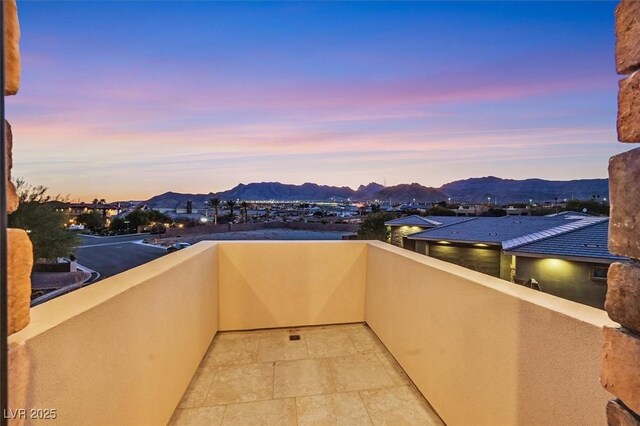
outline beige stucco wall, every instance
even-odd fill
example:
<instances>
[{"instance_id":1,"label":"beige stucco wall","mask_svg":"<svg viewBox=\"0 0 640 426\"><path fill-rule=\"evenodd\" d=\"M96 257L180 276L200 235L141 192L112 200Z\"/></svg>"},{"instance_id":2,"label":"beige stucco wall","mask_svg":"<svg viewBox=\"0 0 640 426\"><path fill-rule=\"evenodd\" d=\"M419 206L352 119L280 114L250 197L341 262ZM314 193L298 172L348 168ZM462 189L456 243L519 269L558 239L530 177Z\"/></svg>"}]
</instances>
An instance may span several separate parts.
<instances>
[{"instance_id":1,"label":"beige stucco wall","mask_svg":"<svg viewBox=\"0 0 640 426\"><path fill-rule=\"evenodd\" d=\"M32 309L30 326L9 338L13 344L25 342L30 356L31 370L28 393L30 408L56 408L58 424L87 425L165 424L173 412L216 332L218 317L216 243L201 243L195 246L167 256L51 301ZM12 376L20 373L12 370Z\"/></svg>"},{"instance_id":2,"label":"beige stucco wall","mask_svg":"<svg viewBox=\"0 0 640 426\"><path fill-rule=\"evenodd\" d=\"M220 244L218 256L220 279L220 330L233 330L336 323L364 321L364 298L367 244L359 241L329 242L308 241L304 242L227 242Z\"/></svg>"},{"instance_id":3,"label":"beige stucco wall","mask_svg":"<svg viewBox=\"0 0 640 426\"><path fill-rule=\"evenodd\" d=\"M603 309L607 289L606 280L591 280L592 265L587 263L556 259L542 259L522 257L517 257L516 266L516 276L525 279L534 278L538 281L542 291L551 294L598 308Z\"/></svg>"},{"instance_id":4,"label":"beige stucco wall","mask_svg":"<svg viewBox=\"0 0 640 426\"><path fill-rule=\"evenodd\" d=\"M604 405L609 395L598 384L602 324L610 324L604 312L505 282L499 279L382 243L356 241L352 242L204 242L54 300L32 310L32 322L27 328L11 337L11 344L24 343L30 355L29 407L58 409L58 424L161 424L168 421L206 350L218 329L243 329L367 321L447 424L604 424Z\"/></svg>"},{"instance_id":5,"label":"beige stucco wall","mask_svg":"<svg viewBox=\"0 0 640 426\"><path fill-rule=\"evenodd\" d=\"M368 252L365 319L369 325L399 362L446 423L450 425L479 424L491 425L536 424L573 425L606 424L604 407L609 396L598 383L600 349L602 342L602 325L611 323L603 311L531 290L448 263L379 243L371 243Z\"/></svg>"}]
</instances>

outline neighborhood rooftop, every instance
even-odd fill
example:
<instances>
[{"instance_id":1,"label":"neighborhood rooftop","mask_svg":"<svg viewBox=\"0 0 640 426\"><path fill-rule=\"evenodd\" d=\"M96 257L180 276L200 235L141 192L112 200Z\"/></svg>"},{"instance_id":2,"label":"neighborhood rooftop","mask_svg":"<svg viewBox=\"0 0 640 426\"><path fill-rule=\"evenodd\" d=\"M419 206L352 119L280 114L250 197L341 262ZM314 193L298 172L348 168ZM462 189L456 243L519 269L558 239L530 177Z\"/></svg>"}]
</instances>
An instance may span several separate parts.
<instances>
[{"instance_id":1,"label":"neighborhood rooftop","mask_svg":"<svg viewBox=\"0 0 640 426\"><path fill-rule=\"evenodd\" d=\"M458 223L438 227L411 235L409 238L419 240L482 243L501 245L512 240L525 237L521 242L522 244L534 241L544 236L550 236L555 235L548 230L569 225L578 226L593 223L591 219L586 218L558 217L534 217L522 216L514 217L506 216L504 217L478 217ZM570 227L566 230L574 229Z\"/></svg>"},{"instance_id":2,"label":"neighborhood rooftop","mask_svg":"<svg viewBox=\"0 0 640 426\"><path fill-rule=\"evenodd\" d=\"M426 217L415 215L411 215L402 217L385 222L385 225L390 226L407 226L430 227L445 225L449 225L462 222L473 219L469 217L443 216L426 216Z\"/></svg>"},{"instance_id":3,"label":"neighborhood rooftop","mask_svg":"<svg viewBox=\"0 0 640 426\"><path fill-rule=\"evenodd\" d=\"M609 221L605 219L550 237L508 249L505 248L505 254L514 255L536 257L557 257L594 260L601 259L607 262L625 260L626 258L613 255L609 252L607 243L608 239L608 229Z\"/></svg>"}]
</instances>

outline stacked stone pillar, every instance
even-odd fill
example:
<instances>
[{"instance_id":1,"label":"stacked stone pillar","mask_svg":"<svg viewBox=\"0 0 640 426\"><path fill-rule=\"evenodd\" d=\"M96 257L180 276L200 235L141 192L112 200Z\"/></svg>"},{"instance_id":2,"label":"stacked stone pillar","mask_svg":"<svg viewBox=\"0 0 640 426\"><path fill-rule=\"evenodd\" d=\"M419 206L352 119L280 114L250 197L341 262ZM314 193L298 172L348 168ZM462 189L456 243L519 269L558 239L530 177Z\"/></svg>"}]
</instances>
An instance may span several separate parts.
<instances>
[{"instance_id":1,"label":"stacked stone pillar","mask_svg":"<svg viewBox=\"0 0 640 426\"><path fill-rule=\"evenodd\" d=\"M33 260L33 252L30 240L26 232L18 229L11 229L7 230L8 258L8 333L12 334L24 328L29 322L29 312L31 288L30 277ZM21 69L20 60L19 44L20 32L16 4L16 0L3 0L4 10L5 74L5 96L17 94L19 86ZM5 124L7 152L7 180L5 190L7 201L7 213L11 213L18 208L18 198L15 187L11 181L13 134L10 124L7 120Z\"/></svg>"},{"instance_id":2,"label":"stacked stone pillar","mask_svg":"<svg viewBox=\"0 0 640 426\"><path fill-rule=\"evenodd\" d=\"M30 277L33 261L33 251L31 242L26 232L19 229L7 229L8 307L8 333L12 334L18 332L28 325L30 318L29 314L31 289ZM2 0L4 15L5 79L5 96L16 95L19 89L21 66L19 46L20 32L17 10L16 0ZM9 405L13 408L26 408L28 404L26 390L29 378L29 358L27 349L24 344L11 344L9 348ZM11 181L13 134L9 123L5 121L7 152L6 150L7 176L8 180L5 184L5 191L7 202L7 213L11 213L17 209L19 202L15 187ZM24 420L14 419L11 424L20 424Z\"/></svg>"},{"instance_id":3,"label":"stacked stone pillar","mask_svg":"<svg viewBox=\"0 0 640 426\"><path fill-rule=\"evenodd\" d=\"M621 325L617 328L605 327L601 372L601 384L616 397L606 405L608 425L640 426L640 148L636 148L611 158L609 167L611 214L609 237L609 249L612 253L628 257L631 261L614 264L610 267L605 308L610 318ZM640 0L622 0L616 8L616 67L618 73L625 76L619 83L617 131L619 141L625 143L640 143Z\"/></svg>"}]
</instances>

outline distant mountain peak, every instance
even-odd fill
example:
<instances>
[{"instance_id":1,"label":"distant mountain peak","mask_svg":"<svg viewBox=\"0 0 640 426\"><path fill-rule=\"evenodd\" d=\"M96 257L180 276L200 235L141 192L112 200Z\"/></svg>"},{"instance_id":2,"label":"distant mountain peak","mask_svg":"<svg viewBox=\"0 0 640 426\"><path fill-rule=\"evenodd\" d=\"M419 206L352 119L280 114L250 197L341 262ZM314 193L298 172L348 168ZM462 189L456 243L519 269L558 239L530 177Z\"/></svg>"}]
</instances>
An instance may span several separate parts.
<instances>
[{"instance_id":1,"label":"distant mountain peak","mask_svg":"<svg viewBox=\"0 0 640 426\"><path fill-rule=\"evenodd\" d=\"M337 199L367 201L376 199L400 203L407 202L432 202L443 201L450 197L455 202L485 202L488 196L502 203L528 202L529 199L538 202L567 198L588 199L597 194L602 198L608 197L608 179L588 179L564 181L552 181L535 178L520 180L502 178L494 176L486 176L455 181L446 184L439 188L426 187L416 182L386 187L376 182L360 185L356 191L346 186L338 187L306 182L300 185L269 182L240 183L229 190L206 194L188 194L169 191L151 198L144 203L153 208L180 208L185 206L187 201L191 200L195 207L202 207L210 199L215 197L225 199L296 201L325 201Z\"/></svg>"}]
</instances>

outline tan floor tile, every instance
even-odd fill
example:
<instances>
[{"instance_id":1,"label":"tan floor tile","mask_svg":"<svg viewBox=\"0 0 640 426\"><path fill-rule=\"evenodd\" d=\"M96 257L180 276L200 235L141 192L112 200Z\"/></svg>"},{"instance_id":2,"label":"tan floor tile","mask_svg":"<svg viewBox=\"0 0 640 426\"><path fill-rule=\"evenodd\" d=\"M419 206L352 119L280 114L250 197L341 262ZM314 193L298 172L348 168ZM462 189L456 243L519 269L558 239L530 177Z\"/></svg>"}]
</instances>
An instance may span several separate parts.
<instances>
[{"instance_id":1,"label":"tan floor tile","mask_svg":"<svg viewBox=\"0 0 640 426\"><path fill-rule=\"evenodd\" d=\"M296 398L298 421L299 426L316 426L333 425L341 426L372 425L369 415L358 392L349 392L347 393L338 393L323 395L309 396Z\"/></svg>"},{"instance_id":2,"label":"tan floor tile","mask_svg":"<svg viewBox=\"0 0 640 426\"><path fill-rule=\"evenodd\" d=\"M239 364L244 364L256 362L260 338L260 334L242 333L219 333L215 338L211 347L203 362L203 365L216 365Z\"/></svg>"},{"instance_id":3,"label":"tan floor tile","mask_svg":"<svg viewBox=\"0 0 640 426\"><path fill-rule=\"evenodd\" d=\"M297 424L296 417L296 406L294 398L284 399L227 405L222 425L231 425L246 426L256 425L275 426L294 426Z\"/></svg>"},{"instance_id":4,"label":"tan floor tile","mask_svg":"<svg viewBox=\"0 0 640 426\"><path fill-rule=\"evenodd\" d=\"M395 385L410 385L412 384L406 373L389 352L385 351L383 352L377 353L377 355L387 373L391 378Z\"/></svg>"},{"instance_id":5,"label":"tan floor tile","mask_svg":"<svg viewBox=\"0 0 640 426\"><path fill-rule=\"evenodd\" d=\"M394 386L393 381L385 371L379 359L375 353L369 353L328 359L334 381L338 391L344 391L370 389Z\"/></svg>"},{"instance_id":6,"label":"tan floor tile","mask_svg":"<svg viewBox=\"0 0 640 426\"><path fill-rule=\"evenodd\" d=\"M309 356L311 358L322 358L355 354L356 350L346 330L327 330L305 334Z\"/></svg>"},{"instance_id":7,"label":"tan floor tile","mask_svg":"<svg viewBox=\"0 0 640 426\"><path fill-rule=\"evenodd\" d=\"M186 408L202 406L203 404L215 375L217 367L204 367L198 369L194 375L190 384L186 391L180 404L180 408Z\"/></svg>"},{"instance_id":8,"label":"tan floor tile","mask_svg":"<svg viewBox=\"0 0 640 426\"><path fill-rule=\"evenodd\" d=\"M268 334L261 335L257 357L257 362L263 362L289 360L302 359L308 358L307 346L306 341L304 336L300 336L300 340L289 340L290 334L298 334L295 332L281 331Z\"/></svg>"},{"instance_id":9,"label":"tan floor tile","mask_svg":"<svg viewBox=\"0 0 640 426\"><path fill-rule=\"evenodd\" d=\"M418 424L443 424L413 385L402 369L366 325L360 324L342 325L263 330L258 331L219 333L193 379L172 419L172 424L239 424L243 425L260 424L328 424L363 425L373 421L375 425ZM288 334L300 334L301 341L288 341Z\"/></svg>"},{"instance_id":10,"label":"tan floor tile","mask_svg":"<svg viewBox=\"0 0 640 426\"><path fill-rule=\"evenodd\" d=\"M391 388L365 391L360 392L374 424L375 425L443 425L442 422L418 391L409 386Z\"/></svg>"},{"instance_id":11,"label":"tan floor tile","mask_svg":"<svg viewBox=\"0 0 640 426\"><path fill-rule=\"evenodd\" d=\"M336 392L331 376L328 363L326 359L306 359L304 360L282 361L276 363L274 377L274 398L280 398Z\"/></svg>"},{"instance_id":12,"label":"tan floor tile","mask_svg":"<svg viewBox=\"0 0 640 426\"><path fill-rule=\"evenodd\" d=\"M217 371L208 394L204 403L206 405L217 405L241 402L265 400L273 398L273 363L255 363L253 364L220 366Z\"/></svg>"},{"instance_id":13,"label":"tan floor tile","mask_svg":"<svg viewBox=\"0 0 640 426\"><path fill-rule=\"evenodd\" d=\"M366 326L361 326L361 327L349 329L348 333L354 345L355 349L359 352L381 352L386 350L375 334Z\"/></svg>"},{"instance_id":14,"label":"tan floor tile","mask_svg":"<svg viewBox=\"0 0 640 426\"><path fill-rule=\"evenodd\" d=\"M225 410L225 406L212 406L208 407L190 408L176 410L172 419L170 425L180 426L219 425L221 424Z\"/></svg>"}]
</instances>

